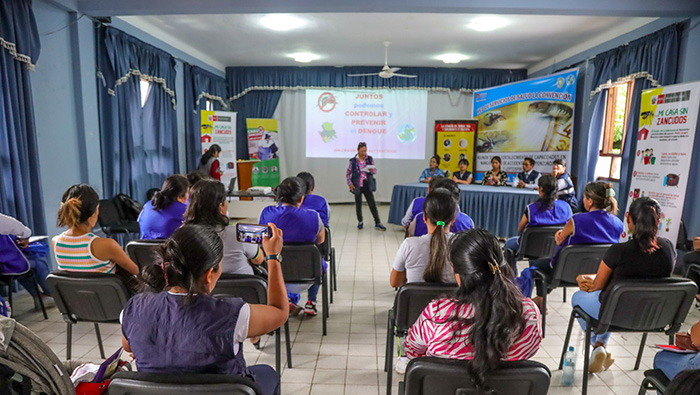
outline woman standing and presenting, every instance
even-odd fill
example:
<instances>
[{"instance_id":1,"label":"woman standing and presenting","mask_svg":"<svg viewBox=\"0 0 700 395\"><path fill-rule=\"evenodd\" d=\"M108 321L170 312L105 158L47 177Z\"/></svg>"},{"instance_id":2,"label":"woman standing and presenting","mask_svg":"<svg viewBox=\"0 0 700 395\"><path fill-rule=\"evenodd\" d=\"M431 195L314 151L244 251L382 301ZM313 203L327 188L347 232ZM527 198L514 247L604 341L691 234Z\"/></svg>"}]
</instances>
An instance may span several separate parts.
<instances>
[{"instance_id":1,"label":"woman standing and presenting","mask_svg":"<svg viewBox=\"0 0 700 395\"><path fill-rule=\"evenodd\" d=\"M485 172L482 182L483 185L501 186L505 186L508 180L506 172L501 170L501 164L502 162L500 156L494 156L491 160L492 169Z\"/></svg>"},{"instance_id":2,"label":"woman standing and presenting","mask_svg":"<svg viewBox=\"0 0 700 395\"><path fill-rule=\"evenodd\" d=\"M356 211L358 222L358 229L363 229L362 202L362 195L364 195L375 221L375 229L385 231L386 227L381 223L374 198L373 192L376 190L376 182L373 175L376 174L377 170L372 157L367 155L367 145L363 142L359 142L357 150L358 152L356 156L350 159L350 163L346 172L346 178L349 189L355 196Z\"/></svg>"},{"instance_id":3,"label":"woman standing and presenting","mask_svg":"<svg viewBox=\"0 0 700 395\"><path fill-rule=\"evenodd\" d=\"M202 156L197 170L201 173L205 174L217 180L221 181L221 175L223 175L223 171L220 165L218 158L222 149L218 144L212 144L208 149Z\"/></svg>"}]
</instances>

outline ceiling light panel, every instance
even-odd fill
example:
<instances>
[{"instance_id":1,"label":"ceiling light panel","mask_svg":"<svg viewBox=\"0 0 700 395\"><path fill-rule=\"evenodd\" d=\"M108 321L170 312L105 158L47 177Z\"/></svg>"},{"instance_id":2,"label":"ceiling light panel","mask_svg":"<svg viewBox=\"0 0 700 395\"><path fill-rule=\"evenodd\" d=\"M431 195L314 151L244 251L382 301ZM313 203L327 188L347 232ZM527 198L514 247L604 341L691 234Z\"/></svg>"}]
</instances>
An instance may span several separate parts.
<instances>
[{"instance_id":1,"label":"ceiling light panel","mask_svg":"<svg viewBox=\"0 0 700 395\"><path fill-rule=\"evenodd\" d=\"M260 19L260 24L264 27L271 30L278 31L288 31L297 29L301 28L307 24L305 20L295 16L286 14L270 14L265 16Z\"/></svg>"},{"instance_id":2,"label":"ceiling light panel","mask_svg":"<svg viewBox=\"0 0 700 395\"><path fill-rule=\"evenodd\" d=\"M300 52L301 53L296 53L288 55L291 59L292 57L296 62L303 63L308 63L312 61L320 59L320 56L312 53Z\"/></svg>"},{"instance_id":3,"label":"ceiling light panel","mask_svg":"<svg viewBox=\"0 0 700 395\"><path fill-rule=\"evenodd\" d=\"M445 54L437 56L436 59L440 60L447 64L455 64L467 59L469 59L469 56L455 53L447 53L449 54Z\"/></svg>"},{"instance_id":4,"label":"ceiling light panel","mask_svg":"<svg viewBox=\"0 0 700 395\"><path fill-rule=\"evenodd\" d=\"M503 27L509 24L508 20L504 18L495 16L483 16L472 19L467 26L471 29L476 31L485 32L492 31Z\"/></svg>"}]
</instances>

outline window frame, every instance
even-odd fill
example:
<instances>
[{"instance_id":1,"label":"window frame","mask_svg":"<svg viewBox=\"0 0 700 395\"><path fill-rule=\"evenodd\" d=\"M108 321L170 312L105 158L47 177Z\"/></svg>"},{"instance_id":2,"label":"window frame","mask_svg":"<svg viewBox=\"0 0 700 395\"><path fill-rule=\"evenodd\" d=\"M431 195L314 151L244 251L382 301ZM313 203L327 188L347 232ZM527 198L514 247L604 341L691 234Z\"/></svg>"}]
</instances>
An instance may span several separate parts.
<instances>
[{"instance_id":1,"label":"window frame","mask_svg":"<svg viewBox=\"0 0 700 395\"><path fill-rule=\"evenodd\" d=\"M624 144L627 132L627 125L629 120L632 97L632 93L634 88L634 80L630 80L622 84L618 84L607 89L607 96L603 129L601 139L601 148L599 151L599 157L611 157L611 162L607 177L599 176L595 179L603 181L620 181L620 178L614 177L614 164L617 159L621 168L622 162L622 153L624 149ZM627 85L627 93L625 107L625 115L622 127L622 141L619 155L613 152L615 119L617 104L618 88L623 85Z\"/></svg>"}]
</instances>

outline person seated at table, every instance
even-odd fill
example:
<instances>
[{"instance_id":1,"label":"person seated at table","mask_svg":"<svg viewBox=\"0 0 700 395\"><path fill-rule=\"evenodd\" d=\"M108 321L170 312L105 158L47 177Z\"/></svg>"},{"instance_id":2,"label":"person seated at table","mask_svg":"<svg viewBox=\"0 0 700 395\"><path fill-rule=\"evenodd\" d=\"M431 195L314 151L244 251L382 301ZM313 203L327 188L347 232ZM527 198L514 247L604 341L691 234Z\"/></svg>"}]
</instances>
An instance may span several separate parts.
<instances>
[{"instance_id":1,"label":"person seated at table","mask_svg":"<svg viewBox=\"0 0 700 395\"><path fill-rule=\"evenodd\" d=\"M407 230L412 221L416 216L422 212L425 196L421 196L413 199L411 203L407 209L405 214L401 221L402 226ZM440 176L436 176L431 178L430 182L428 184L428 194L434 189L436 184L445 178Z\"/></svg>"},{"instance_id":2,"label":"person seated at table","mask_svg":"<svg viewBox=\"0 0 700 395\"><path fill-rule=\"evenodd\" d=\"M554 159L552 174L557 180L557 198L564 201L569 204L574 212L578 211L578 202L575 193L574 184L570 176L566 170L566 163L564 159Z\"/></svg>"},{"instance_id":3,"label":"person seated at table","mask_svg":"<svg viewBox=\"0 0 700 395\"><path fill-rule=\"evenodd\" d=\"M182 225L187 204L189 185L188 179L185 176L178 174L167 177L162 186L160 191L156 192L152 199L145 204L138 218L139 225L142 239L167 239L176 229Z\"/></svg>"},{"instance_id":4,"label":"person seated at table","mask_svg":"<svg viewBox=\"0 0 700 395\"><path fill-rule=\"evenodd\" d=\"M210 227L198 225L186 225L176 230L159 250L157 262L145 267L142 274L145 291L134 296L126 304L120 316L123 349L133 354L139 372L183 374L192 373L224 374L245 377L254 381L261 389L261 394L270 395L279 393L279 373L267 365L247 366L243 353L243 343L246 338L261 336L277 329L287 321L288 308L279 258L283 245L283 233L273 224L269 224L273 236L264 238L263 245L269 256L268 263L269 275L267 290L267 305L245 303L242 298L216 298L210 295L222 273L220 263L223 257L223 244L219 234Z\"/></svg>"},{"instance_id":5,"label":"person seated at table","mask_svg":"<svg viewBox=\"0 0 700 395\"><path fill-rule=\"evenodd\" d=\"M556 181L554 177L550 175L544 175L538 179L538 187L539 197L536 202L528 205L525 210L518 227L518 231L520 234L524 231L526 227L565 225L573 215L570 206L565 202L557 199L556 194ZM504 246L504 255L507 262L508 262L516 275L518 272L517 267L516 254L519 248L519 236L515 236L507 240Z\"/></svg>"},{"instance_id":6,"label":"person seated at table","mask_svg":"<svg viewBox=\"0 0 700 395\"><path fill-rule=\"evenodd\" d=\"M192 188L189 197L189 203L185 215L185 225L203 225L211 227L219 234L223 243L223 258L221 262L222 273L243 274L252 275L256 272L251 265L260 265L264 259L264 255L258 244L238 242L235 225L229 225L228 208L228 203L224 183L211 179L204 179L197 182ZM246 240L250 241L249 234Z\"/></svg>"},{"instance_id":7,"label":"person seated at table","mask_svg":"<svg viewBox=\"0 0 700 395\"><path fill-rule=\"evenodd\" d=\"M459 160L458 164L459 168L458 172L453 173L452 180L459 184L471 184L473 180L472 175L467 169L469 165L469 161L465 158Z\"/></svg>"},{"instance_id":8,"label":"person seated at table","mask_svg":"<svg viewBox=\"0 0 700 395\"><path fill-rule=\"evenodd\" d=\"M612 184L601 182L590 182L585 186L583 202L587 212L574 214L567 222L563 229L556 233L555 238L558 248L553 258L530 260L529 265L533 266L549 275L553 272L553 266L560 250L566 245L587 244L617 244L624 229L622 221L617 217L618 207ZM540 282L536 282L537 296L532 300L541 305L544 292Z\"/></svg>"},{"instance_id":9,"label":"person seated at table","mask_svg":"<svg viewBox=\"0 0 700 395\"><path fill-rule=\"evenodd\" d=\"M506 172L501 170L501 165L502 161L499 156L494 156L491 160L492 169L485 172L484 177L482 181L482 185L503 186L507 185L508 178Z\"/></svg>"},{"instance_id":10,"label":"person seated at table","mask_svg":"<svg viewBox=\"0 0 700 395\"><path fill-rule=\"evenodd\" d=\"M445 175L444 171L439 168L440 163L441 159L439 155L435 155L431 157L429 163L429 167L424 170L419 178L419 182L429 183L432 177L439 176L444 177Z\"/></svg>"},{"instance_id":11,"label":"person seated at table","mask_svg":"<svg viewBox=\"0 0 700 395\"><path fill-rule=\"evenodd\" d=\"M676 335L676 345L688 352L686 353L678 353L662 350L657 352L654 358L653 364L653 368L661 370L669 380L673 380L681 371L687 370L700 369L700 349L698 345L700 345L700 320L692 326L688 332ZM682 339L683 344L679 344L679 339Z\"/></svg>"},{"instance_id":12,"label":"person seated at table","mask_svg":"<svg viewBox=\"0 0 700 395\"><path fill-rule=\"evenodd\" d=\"M661 207L655 199L646 197L634 200L625 216L629 230L633 238L627 242L613 245L607 250L596 275L578 275L579 290L571 298L572 306L579 306L593 318L598 319L601 306L606 300L611 289L617 284L632 279L643 279L662 278L671 276L676 257L675 245L669 240L657 236L661 212ZM601 334L592 334L591 342L594 348L590 358L589 372L596 373L609 368L614 361L610 352L605 349L610 337L610 332ZM585 330L585 322L579 318L580 326ZM581 215L577 213L574 218Z\"/></svg>"},{"instance_id":13,"label":"person seated at table","mask_svg":"<svg viewBox=\"0 0 700 395\"><path fill-rule=\"evenodd\" d=\"M455 235L450 244L450 259L459 287L454 295L431 301L409 330L405 343L407 357L411 359L426 356L473 361L472 368L466 372L479 388L484 389L484 375L501 361L524 360L533 357L539 348L541 340L540 314L535 304L528 298L524 297L512 281L513 275L508 265L504 263L499 242L495 236L482 229L473 229Z\"/></svg>"},{"instance_id":14,"label":"person seated at table","mask_svg":"<svg viewBox=\"0 0 700 395\"><path fill-rule=\"evenodd\" d=\"M534 189L538 189L538 184L537 182L540 177L540 173L534 170L535 160L529 157L525 157L523 161L522 168L523 168L523 172L518 173L516 178L514 181L513 186L519 188Z\"/></svg>"},{"instance_id":15,"label":"person seated at table","mask_svg":"<svg viewBox=\"0 0 700 395\"><path fill-rule=\"evenodd\" d=\"M325 238L325 228L319 214L312 210L300 208L305 196L306 187L303 181L297 177L288 177L282 181L276 189L276 201L281 205L265 207L261 212L259 224L273 223L284 232L284 242L324 244ZM290 311L296 314L301 310L298 305L300 298L300 293L308 288L308 299L303 309L305 315L316 316L317 312L316 304L319 285L287 284L290 307ZM326 262L322 261L324 273L327 268Z\"/></svg>"},{"instance_id":16,"label":"person seated at table","mask_svg":"<svg viewBox=\"0 0 700 395\"><path fill-rule=\"evenodd\" d=\"M453 233L458 233L475 227L473 221L467 214L463 213L459 210L459 203L461 190L454 180L444 178L435 184L435 188L443 188L448 190L451 194L451 196L457 206L457 211L454 222L452 225L451 229ZM419 236L425 235L428 231L424 217L424 213L419 213L408 228L408 237Z\"/></svg>"},{"instance_id":17,"label":"person seated at table","mask_svg":"<svg viewBox=\"0 0 700 395\"><path fill-rule=\"evenodd\" d=\"M301 208L316 211L320 216L325 227L329 227L329 223L331 211L326 199L319 195L314 195L315 185L315 181L313 175L308 172L301 172L296 176L304 182L306 189L305 197L301 206Z\"/></svg>"}]
</instances>

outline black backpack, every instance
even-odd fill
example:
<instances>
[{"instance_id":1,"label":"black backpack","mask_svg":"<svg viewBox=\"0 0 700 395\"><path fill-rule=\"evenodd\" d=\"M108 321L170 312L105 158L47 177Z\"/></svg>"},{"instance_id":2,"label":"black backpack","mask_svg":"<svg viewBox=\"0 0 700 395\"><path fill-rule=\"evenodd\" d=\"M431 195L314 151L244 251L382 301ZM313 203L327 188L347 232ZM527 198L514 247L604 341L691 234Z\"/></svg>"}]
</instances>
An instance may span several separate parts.
<instances>
[{"instance_id":1,"label":"black backpack","mask_svg":"<svg viewBox=\"0 0 700 395\"><path fill-rule=\"evenodd\" d=\"M140 213L143 207L139 202L133 199L129 196L125 194L121 193L112 198L119 211L121 219L129 221L137 221Z\"/></svg>"}]
</instances>

